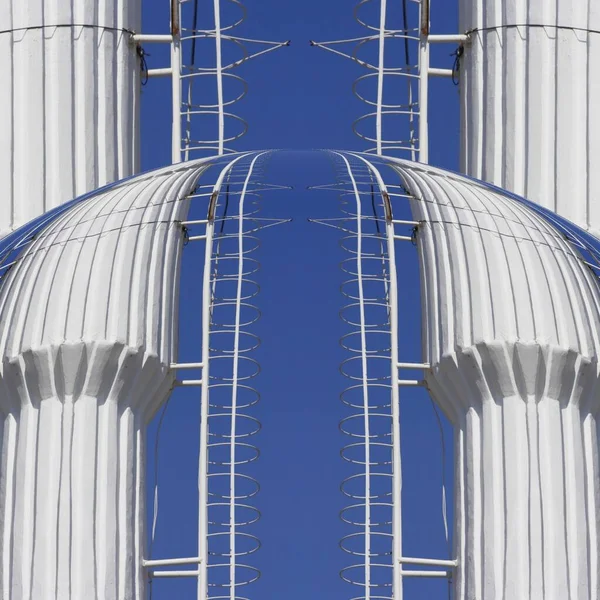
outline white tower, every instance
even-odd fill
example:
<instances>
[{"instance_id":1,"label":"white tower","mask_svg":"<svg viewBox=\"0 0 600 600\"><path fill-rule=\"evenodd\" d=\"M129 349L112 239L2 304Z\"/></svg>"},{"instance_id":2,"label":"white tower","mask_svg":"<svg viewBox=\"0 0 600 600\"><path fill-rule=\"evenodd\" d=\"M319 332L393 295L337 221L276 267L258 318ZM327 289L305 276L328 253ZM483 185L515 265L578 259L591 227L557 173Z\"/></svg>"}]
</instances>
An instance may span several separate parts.
<instances>
[{"instance_id":1,"label":"white tower","mask_svg":"<svg viewBox=\"0 0 600 600\"><path fill-rule=\"evenodd\" d=\"M138 167L138 138L139 60L132 32L139 30L141 19L141 0L74 0L70 2L51 2L39 0L5 0L0 7L0 177L4 185L0 205L0 235L77 196L134 173Z\"/></svg>"},{"instance_id":2,"label":"white tower","mask_svg":"<svg viewBox=\"0 0 600 600\"><path fill-rule=\"evenodd\" d=\"M136 177L74 204L40 230L0 280L0 438L2 462L0 466L0 596L14 600L55 598L63 600L88 598L134 600L143 599L146 580L142 562L145 550L144 521L145 427L174 384L173 362L176 345L178 277L188 197L206 166L200 161Z\"/></svg>"},{"instance_id":3,"label":"white tower","mask_svg":"<svg viewBox=\"0 0 600 600\"><path fill-rule=\"evenodd\" d=\"M599 589L598 524L600 505L598 490L598 415L600 292L597 270L591 270L578 250L550 220L501 191L429 168L421 170L403 164L399 169L411 196L414 219L420 221L418 241L422 267L425 353L430 369L425 375L430 391L455 426L455 548L457 563L454 597L458 600L510 598L597 599Z\"/></svg>"},{"instance_id":4,"label":"white tower","mask_svg":"<svg viewBox=\"0 0 600 600\"><path fill-rule=\"evenodd\" d=\"M462 184L429 176L410 178L410 189L417 199L437 197L437 206L414 201L415 219L431 221L430 231L422 236L427 348L431 371L427 377L434 398L442 405L456 427L456 548L458 563L456 599L525 598L598 598L598 450L597 446L598 320L598 282L579 254L585 247L577 242L569 251L564 238L574 240L567 229L557 232L518 211L497 192L480 188L467 191ZM460 0L462 49L460 72L462 99L462 165L466 173L522 195L592 231L600 230L600 205L594 202L600 182L600 141L594 134L600 126L597 107L600 102L600 6L592 0L570 2L542 0Z\"/></svg>"},{"instance_id":5,"label":"white tower","mask_svg":"<svg viewBox=\"0 0 600 600\"><path fill-rule=\"evenodd\" d=\"M462 111L462 169L471 176L488 181L533 200L584 227L598 232L600 228L600 203L594 201L600 187L600 111L600 4L595 0L460 0L460 33L468 33L461 65Z\"/></svg>"}]
</instances>

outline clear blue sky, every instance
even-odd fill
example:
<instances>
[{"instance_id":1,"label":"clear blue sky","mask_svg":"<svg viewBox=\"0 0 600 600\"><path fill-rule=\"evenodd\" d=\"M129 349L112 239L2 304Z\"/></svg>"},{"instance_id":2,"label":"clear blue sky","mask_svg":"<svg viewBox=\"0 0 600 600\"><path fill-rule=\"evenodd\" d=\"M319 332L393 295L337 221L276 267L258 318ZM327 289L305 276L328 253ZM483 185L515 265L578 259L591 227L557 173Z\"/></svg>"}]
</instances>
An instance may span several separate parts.
<instances>
[{"instance_id":1,"label":"clear blue sky","mask_svg":"<svg viewBox=\"0 0 600 600\"><path fill-rule=\"evenodd\" d=\"M323 163L309 157L300 161L279 160L269 180L295 185L294 191L267 196L263 216L293 217L294 223L264 231L260 259L263 266L258 278L262 290L258 300L263 316L256 329L264 343L257 354L263 371L257 382L263 398L255 413L264 425L258 440L262 456L254 471L262 486L256 503L264 516L255 529L264 546L251 563L262 569L262 579L240 593L254 600L348 599L360 593L340 580L338 572L349 560L338 548L339 538L350 532L338 518L338 512L346 503L338 488L344 467L338 452L345 442L337 427L343 411L338 396L346 383L337 370L344 355L337 341L344 330L337 311L342 307L339 233L307 223L307 217L340 217L334 196L305 191L306 185L322 183L330 175ZM238 31L239 36L293 41L291 46L242 66L238 72L250 82L249 95L233 109L250 123L249 133L236 145L237 149L287 148L293 149L336 148L359 150L365 148L351 130L352 121L366 111L351 93L353 79L364 72L355 64L310 46L308 41L365 35L352 18L353 0L260 0L246 0L248 19ZM404 544L407 555L447 557L440 510L441 452L437 423L427 396L421 389L402 393L402 438L404 482ZM162 428L159 458L160 513L153 556L190 556L196 554L196 479L198 436L198 395L193 390L174 394ZM146 170L170 163L170 90L168 80L152 80L142 91L142 168ZM458 91L449 81L431 81L431 163L458 170ZM401 319L401 360L420 360L418 277L416 251L409 245L399 248ZM186 248L181 314L184 330L192 330L199 324L199 281L202 271L201 254ZM144 33L165 33L168 28L168 1L144 0ZM457 9L455 1L433 3L432 28L437 34L457 31ZM447 598L446 583L416 580L404 587L411 600ZM155 583L153 600L194 598L190 582L170 580ZM182 359L199 359L200 341L182 331ZM435 48L433 66L451 67L453 47ZM150 67L167 66L165 48L148 47ZM149 432L148 498L152 487L155 422ZM451 431L446 425L448 474L452 476ZM199 0L207 16L213 2ZM391 10L395 16L401 2L395 1ZM402 49L390 46L390 55Z\"/></svg>"}]
</instances>

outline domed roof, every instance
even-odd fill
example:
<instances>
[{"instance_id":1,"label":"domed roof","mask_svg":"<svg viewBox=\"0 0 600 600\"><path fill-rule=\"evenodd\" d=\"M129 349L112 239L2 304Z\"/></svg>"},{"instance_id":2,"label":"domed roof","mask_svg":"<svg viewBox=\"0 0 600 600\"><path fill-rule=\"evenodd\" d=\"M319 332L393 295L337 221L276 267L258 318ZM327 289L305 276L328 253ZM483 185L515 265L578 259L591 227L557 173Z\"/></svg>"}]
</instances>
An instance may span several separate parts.
<instances>
[{"instance_id":1,"label":"domed roof","mask_svg":"<svg viewBox=\"0 0 600 600\"><path fill-rule=\"evenodd\" d=\"M600 325L600 290L597 275L600 263L600 241L570 222L526 200L492 186L450 172L409 161L347 152L330 152L329 157L346 157L351 170L359 171L386 192L392 212L408 200L415 221L419 222L417 238L422 258L428 358L432 364L459 348L474 347L483 340L541 342L575 350L592 359L598 355ZM27 348L96 336L118 339L134 347L143 347L167 360L171 353L173 323L172 298L164 292L174 285L179 257L177 250L185 233L179 224L186 216L188 203L182 200L200 187L208 197L213 192L214 176L205 178L204 172L223 173L235 163L243 170L254 152L180 164L122 181L72 201L30 223L0 241L0 350L5 357L15 356ZM301 160L299 153L289 153L291 161Z\"/></svg>"}]
</instances>

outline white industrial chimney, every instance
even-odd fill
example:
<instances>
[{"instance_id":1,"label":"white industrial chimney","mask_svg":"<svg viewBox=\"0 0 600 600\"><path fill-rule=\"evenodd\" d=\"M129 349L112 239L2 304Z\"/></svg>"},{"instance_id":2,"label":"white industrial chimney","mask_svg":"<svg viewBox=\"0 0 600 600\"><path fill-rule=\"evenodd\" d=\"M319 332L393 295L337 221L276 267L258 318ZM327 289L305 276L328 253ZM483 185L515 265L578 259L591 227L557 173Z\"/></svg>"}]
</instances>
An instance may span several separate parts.
<instances>
[{"instance_id":1,"label":"white industrial chimney","mask_svg":"<svg viewBox=\"0 0 600 600\"><path fill-rule=\"evenodd\" d=\"M77 196L134 173L138 168L138 137L139 61L132 33L139 30L141 19L141 0L73 0L69 2L53 2L41 0L5 0L0 5L0 179L4 183L0 203L0 235Z\"/></svg>"}]
</instances>

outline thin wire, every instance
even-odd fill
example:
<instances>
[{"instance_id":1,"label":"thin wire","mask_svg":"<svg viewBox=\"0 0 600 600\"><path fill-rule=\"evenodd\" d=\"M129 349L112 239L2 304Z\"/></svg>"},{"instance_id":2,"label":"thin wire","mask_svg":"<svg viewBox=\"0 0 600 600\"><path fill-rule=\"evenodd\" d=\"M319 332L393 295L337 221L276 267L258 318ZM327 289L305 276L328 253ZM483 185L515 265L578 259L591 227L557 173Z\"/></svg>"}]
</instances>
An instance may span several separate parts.
<instances>
[{"instance_id":1,"label":"thin wire","mask_svg":"<svg viewBox=\"0 0 600 600\"><path fill-rule=\"evenodd\" d=\"M474 28L466 32L466 35L470 35L474 33L493 31L501 29L528 28L557 29L558 30L575 31L592 34L600 34L600 30L590 29L578 27L558 25L556 24L529 24L526 23L522 24L508 24L478 28Z\"/></svg>"},{"instance_id":2,"label":"thin wire","mask_svg":"<svg viewBox=\"0 0 600 600\"><path fill-rule=\"evenodd\" d=\"M446 453L445 436L442 421L437 406L430 396L430 400L437 422L440 435L442 470L442 513L444 528L446 542L448 553L448 557L452 558L452 550L450 544L448 523L447 514L446 474Z\"/></svg>"},{"instance_id":3,"label":"thin wire","mask_svg":"<svg viewBox=\"0 0 600 600\"><path fill-rule=\"evenodd\" d=\"M159 508L159 499L158 488L159 490L158 477L159 473L158 462L159 447L160 435L163 423L172 395L169 395L163 407L157 428L154 447L154 484L153 507L153 517L151 534L151 538L149 546L149 557L152 558L152 553L154 544ZM152 600L152 585L150 585L150 600ZM150 577L150 584L152 583L152 579Z\"/></svg>"},{"instance_id":4,"label":"thin wire","mask_svg":"<svg viewBox=\"0 0 600 600\"><path fill-rule=\"evenodd\" d=\"M134 31L126 28L122 28L92 24L68 23L62 23L60 24L47 24L30 26L1 30L0 31L0 35L9 33L24 32L32 30L50 29L69 28L76 28L97 29L107 31L125 33L131 35L135 35Z\"/></svg>"},{"instance_id":5,"label":"thin wire","mask_svg":"<svg viewBox=\"0 0 600 600\"><path fill-rule=\"evenodd\" d=\"M452 81L455 86L459 85L460 79L461 59L464 53L464 46L460 45L451 55L455 58L452 69Z\"/></svg>"},{"instance_id":6,"label":"thin wire","mask_svg":"<svg viewBox=\"0 0 600 600\"><path fill-rule=\"evenodd\" d=\"M195 67L196 43L196 35L198 20L198 0L194 0L193 19L193 32L194 34L192 39L191 48L191 57L190 59L192 69Z\"/></svg>"},{"instance_id":7,"label":"thin wire","mask_svg":"<svg viewBox=\"0 0 600 600\"><path fill-rule=\"evenodd\" d=\"M145 51L141 44L138 44L136 50L138 56L140 60L141 84L143 86L147 85L149 78L149 69L146 57L151 55Z\"/></svg>"},{"instance_id":8,"label":"thin wire","mask_svg":"<svg viewBox=\"0 0 600 600\"><path fill-rule=\"evenodd\" d=\"M403 24L404 32L408 35L408 27L407 4L407 0L403 0L403 5L402 9L403 15ZM409 69L410 67L409 40L406 34L404 38L405 56L405 64Z\"/></svg>"},{"instance_id":9,"label":"thin wire","mask_svg":"<svg viewBox=\"0 0 600 600\"><path fill-rule=\"evenodd\" d=\"M187 101L186 120L186 150L185 157L187 161L189 158L189 146L191 142L191 111L193 95L192 93L194 81L193 76L188 83L187 92L188 97ZM196 65L196 33L198 22L198 0L194 0L193 21L192 28L193 34L191 43L190 62L190 69L193 71Z\"/></svg>"}]
</instances>

